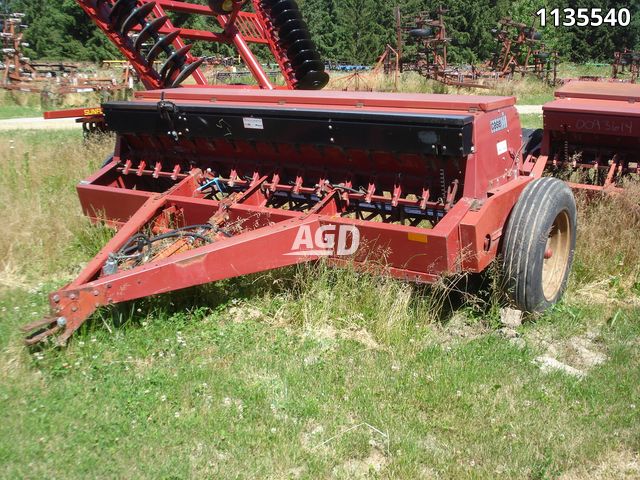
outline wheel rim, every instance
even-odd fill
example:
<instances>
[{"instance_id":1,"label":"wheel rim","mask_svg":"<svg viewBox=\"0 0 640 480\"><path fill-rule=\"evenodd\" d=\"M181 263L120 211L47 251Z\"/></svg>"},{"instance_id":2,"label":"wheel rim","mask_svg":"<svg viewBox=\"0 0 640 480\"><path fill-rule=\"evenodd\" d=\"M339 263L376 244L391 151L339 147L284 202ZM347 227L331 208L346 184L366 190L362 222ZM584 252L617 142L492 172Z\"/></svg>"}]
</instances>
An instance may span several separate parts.
<instances>
[{"instance_id":1,"label":"wheel rim","mask_svg":"<svg viewBox=\"0 0 640 480\"><path fill-rule=\"evenodd\" d=\"M233 9L233 0L209 0L209 4L211 8L215 13L222 14L226 14L230 13Z\"/></svg>"},{"instance_id":2,"label":"wheel rim","mask_svg":"<svg viewBox=\"0 0 640 480\"><path fill-rule=\"evenodd\" d=\"M564 210L558 214L552 225L546 244L543 260L542 279L543 292L546 299L551 302L556 298L562 288L568 267L570 255L572 234L569 216L566 210Z\"/></svg>"}]
</instances>

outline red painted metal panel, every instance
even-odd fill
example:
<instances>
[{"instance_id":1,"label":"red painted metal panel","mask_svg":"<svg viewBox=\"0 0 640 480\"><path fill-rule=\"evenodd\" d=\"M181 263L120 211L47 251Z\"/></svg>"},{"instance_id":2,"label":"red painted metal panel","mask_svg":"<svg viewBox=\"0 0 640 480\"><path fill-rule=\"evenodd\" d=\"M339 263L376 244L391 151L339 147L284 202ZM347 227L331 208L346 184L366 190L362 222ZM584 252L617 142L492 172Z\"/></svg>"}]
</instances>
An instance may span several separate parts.
<instances>
[{"instance_id":1,"label":"red painted metal panel","mask_svg":"<svg viewBox=\"0 0 640 480\"><path fill-rule=\"evenodd\" d=\"M85 108L63 109L65 110L48 111L43 113L44 119L52 119L72 118L87 117L93 117L102 116L102 111L101 107L83 107Z\"/></svg>"},{"instance_id":2,"label":"red painted metal panel","mask_svg":"<svg viewBox=\"0 0 640 480\"><path fill-rule=\"evenodd\" d=\"M578 81L570 81L555 91L555 98L571 98L575 99L580 98L595 100L605 100L627 102L640 102L640 84L635 84L616 82L600 82Z\"/></svg>"},{"instance_id":3,"label":"red painted metal panel","mask_svg":"<svg viewBox=\"0 0 640 480\"><path fill-rule=\"evenodd\" d=\"M163 95L166 100L189 102L226 102L236 104L277 105L287 106L310 105L329 107L340 107L352 109L384 108L396 111L417 110L428 110L465 112L469 113L494 111L515 105L515 97L470 96L454 95L437 95L367 92L325 91L294 91L258 92L244 89L232 90L213 87L204 89L185 87L178 90L161 90L136 92L136 99L157 102Z\"/></svg>"},{"instance_id":4,"label":"red painted metal panel","mask_svg":"<svg viewBox=\"0 0 640 480\"><path fill-rule=\"evenodd\" d=\"M95 185L85 185L81 184L77 186L77 191L81 206L84 214L88 217L95 221L101 221L105 220L112 225L120 225L126 222L144 203L152 194L149 192L144 192L111 187L103 187Z\"/></svg>"},{"instance_id":5,"label":"red painted metal panel","mask_svg":"<svg viewBox=\"0 0 640 480\"><path fill-rule=\"evenodd\" d=\"M475 272L482 272L494 260L498 252L501 237L509 215L523 189L534 178L530 177L521 177L491 191L492 195L480 206L469 211L460 222L462 269Z\"/></svg>"},{"instance_id":6,"label":"red painted metal panel","mask_svg":"<svg viewBox=\"0 0 640 480\"><path fill-rule=\"evenodd\" d=\"M522 142L521 128L518 113L514 106L502 108L484 115L478 116L474 124L474 144L476 153L468 158L466 171L464 176L465 180L464 195L469 198L483 199L489 190L508 183L517 175L518 163ZM500 127L491 126L499 121Z\"/></svg>"},{"instance_id":7,"label":"red painted metal panel","mask_svg":"<svg viewBox=\"0 0 640 480\"><path fill-rule=\"evenodd\" d=\"M543 106L543 111L545 115L561 113L573 114L577 119L581 115L585 114L608 115L618 115L626 117L640 117L640 103L624 102L608 100L592 100L580 98L574 99L559 99L548 103Z\"/></svg>"},{"instance_id":8,"label":"red painted metal panel","mask_svg":"<svg viewBox=\"0 0 640 480\"><path fill-rule=\"evenodd\" d=\"M603 136L610 137L614 137L619 140L625 137L629 137L640 140L640 115L636 116L624 115L613 112L609 114L590 112L582 112L574 110L572 111L555 111L545 113L544 120L545 130L561 132L571 135L582 134L586 135L582 141L590 143L597 143Z\"/></svg>"}]
</instances>

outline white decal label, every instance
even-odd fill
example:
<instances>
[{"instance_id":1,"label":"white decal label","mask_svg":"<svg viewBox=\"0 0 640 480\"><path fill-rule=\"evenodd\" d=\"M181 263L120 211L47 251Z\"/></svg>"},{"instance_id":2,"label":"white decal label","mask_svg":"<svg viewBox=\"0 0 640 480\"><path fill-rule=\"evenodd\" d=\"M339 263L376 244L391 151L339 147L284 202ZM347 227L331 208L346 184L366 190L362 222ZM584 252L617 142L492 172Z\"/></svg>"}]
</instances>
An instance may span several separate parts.
<instances>
[{"instance_id":1,"label":"white decal label","mask_svg":"<svg viewBox=\"0 0 640 480\"><path fill-rule=\"evenodd\" d=\"M503 113L501 116L493 120L491 120L490 125L491 133L493 134L506 129L508 128L508 124L506 115Z\"/></svg>"},{"instance_id":2,"label":"white decal label","mask_svg":"<svg viewBox=\"0 0 640 480\"><path fill-rule=\"evenodd\" d=\"M243 118L244 127L247 129L256 129L263 130L264 128L262 119L258 118Z\"/></svg>"},{"instance_id":3,"label":"white decal label","mask_svg":"<svg viewBox=\"0 0 640 480\"><path fill-rule=\"evenodd\" d=\"M320 227L313 233L310 225L302 225L299 229L295 238L290 252L283 254L289 256L346 256L354 254L358 250L360 243L360 233L358 229L355 225L325 225Z\"/></svg>"},{"instance_id":4,"label":"white decal label","mask_svg":"<svg viewBox=\"0 0 640 480\"><path fill-rule=\"evenodd\" d=\"M504 154L508 151L508 147L506 139L502 141L497 143L497 154L500 155Z\"/></svg>"}]
</instances>

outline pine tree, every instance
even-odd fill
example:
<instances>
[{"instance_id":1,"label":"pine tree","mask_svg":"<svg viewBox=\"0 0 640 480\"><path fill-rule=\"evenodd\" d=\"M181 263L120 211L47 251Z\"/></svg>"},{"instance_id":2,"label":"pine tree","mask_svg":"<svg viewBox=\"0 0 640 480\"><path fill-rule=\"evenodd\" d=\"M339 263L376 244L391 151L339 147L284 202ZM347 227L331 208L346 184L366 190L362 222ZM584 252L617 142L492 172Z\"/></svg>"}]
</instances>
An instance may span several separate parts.
<instances>
[{"instance_id":1,"label":"pine tree","mask_svg":"<svg viewBox=\"0 0 640 480\"><path fill-rule=\"evenodd\" d=\"M450 9L445 18L449 34L456 42L449 49L450 62L479 62L490 57L496 46L491 30L501 18L507 16L524 23L533 24L535 13L541 8L576 8L575 2L567 0L445 0L434 2L423 0L298 0L314 40L325 59L343 60L356 64L373 64L383 51L387 43L395 44L396 35L394 9L397 4L405 17L415 16L419 11L428 10L433 14L439 5ZM0 6L27 13L26 21L30 26L24 39L32 45L26 53L33 58L68 59L87 61L121 58L120 54L90 20L73 0L0 0ZM614 52L627 48L640 49L640 15L638 2L626 0L585 0L580 4L580 8L630 8L633 22L629 27L555 27L549 24L542 30L544 43L552 50L557 50L563 59L578 62L593 60L610 62ZM215 31L219 28L215 19L208 17L171 14L172 21L181 26ZM233 54L233 49L229 45L196 43L193 51L196 55ZM260 57L269 58L265 48L256 48ZM188 0L195 3L206 4L206 0Z\"/></svg>"},{"instance_id":2,"label":"pine tree","mask_svg":"<svg viewBox=\"0 0 640 480\"><path fill-rule=\"evenodd\" d=\"M327 59L336 59L340 57L340 50L337 20L337 0L306 0L300 4L304 18L308 25L314 42L322 56Z\"/></svg>"}]
</instances>

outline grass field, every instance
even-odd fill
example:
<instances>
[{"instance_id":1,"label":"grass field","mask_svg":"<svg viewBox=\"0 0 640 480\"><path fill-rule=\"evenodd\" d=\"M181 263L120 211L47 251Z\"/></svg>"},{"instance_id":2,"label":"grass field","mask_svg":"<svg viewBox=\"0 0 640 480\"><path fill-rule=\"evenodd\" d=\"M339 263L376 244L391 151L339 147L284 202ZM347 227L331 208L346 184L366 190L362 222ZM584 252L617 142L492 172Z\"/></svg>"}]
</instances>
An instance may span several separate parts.
<instances>
[{"instance_id":1,"label":"grass field","mask_svg":"<svg viewBox=\"0 0 640 480\"><path fill-rule=\"evenodd\" d=\"M553 88L536 78L528 78L502 82L492 89L473 89L445 86L437 82L426 80L413 72L403 74L397 86L398 90L406 92L474 94L485 95L503 95L516 96L519 105L541 105L553 98ZM98 105L101 99L99 94L70 94L59 97L51 97L43 105L41 95L21 92L0 91L0 119L41 116L43 111L60 108ZM599 76L610 76L610 67L604 66L560 64L558 74L559 78L575 78L586 75ZM391 91L397 89L391 76L376 75L371 72L363 72L357 87L364 90ZM348 75L334 72L328 88L339 89L355 89L356 83L343 80ZM250 76L238 81L254 83Z\"/></svg>"},{"instance_id":2,"label":"grass field","mask_svg":"<svg viewBox=\"0 0 640 480\"><path fill-rule=\"evenodd\" d=\"M504 478L640 478L640 250L636 247L640 222L625 205L640 202L639 186L631 186L626 195L589 202L580 197L580 233L575 267L565 300L550 312L513 329L503 328L498 317L505 300L489 287L498 280L494 271L479 280L466 277L447 279L434 287L422 287L317 264L222 282L102 311L62 350L50 348L30 353L23 348L18 327L47 313L46 293L68 282L109 236L109 230L90 226L79 211L74 189L76 182L97 167L112 148L112 138L86 144L78 132L6 132L0 134L0 200L4 206L0 260L0 478ZM554 358L570 371L543 369L541 357ZM536 115L523 121L534 125Z\"/></svg>"},{"instance_id":3,"label":"grass field","mask_svg":"<svg viewBox=\"0 0 640 480\"><path fill-rule=\"evenodd\" d=\"M5 119L27 117L36 117L42 115L42 110L38 107L32 106L10 105L2 105L0 108L0 119Z\"/></svg>"},{"instance_id":4,"label":"grass field","mask_svg":"<svg viewBox=\"0 0 640 480\"><path fill-rule=\"evenodd\" d=\"M112 95L107 92L101 93L73 93L62 95L56 95L52 94L45 96L40 93L32 93L17 91L0 90L0 120L5 119L28 117L41 117L44 111L60 109L93 106L99 105L102 101L110 99L122 99L123 93L116 93Z\"/></svg>"}]
</instances>

